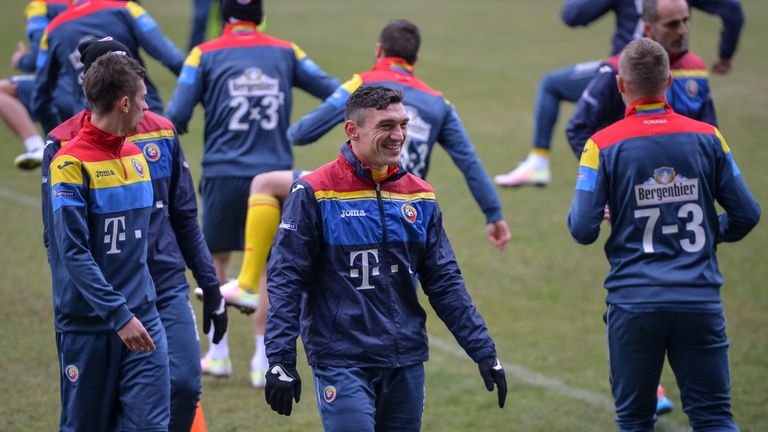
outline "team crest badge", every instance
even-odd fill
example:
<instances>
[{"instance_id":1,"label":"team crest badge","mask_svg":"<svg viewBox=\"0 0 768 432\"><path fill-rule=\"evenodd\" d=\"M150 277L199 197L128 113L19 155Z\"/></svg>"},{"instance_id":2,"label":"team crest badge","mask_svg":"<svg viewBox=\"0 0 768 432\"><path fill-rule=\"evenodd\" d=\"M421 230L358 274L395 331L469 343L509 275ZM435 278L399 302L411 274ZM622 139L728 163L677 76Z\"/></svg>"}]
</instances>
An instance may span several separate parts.
<instances>
[{"instance_id":1,"label":"team crest badge","mask_svg":"<svg viewBox=\"0 0 768 432\"><path fill-rule=\"evenodd\" d=\"M659 184L665 184L674 183L676 175L674 168L670 167L659 167L654 170L654 180Z\"/></svg>"},{"instance_id":2,"label":"team crest badge","mask_svg":"<svg viewBox=\"0 0 768 432\"><path fill-rule=\"evenodd\" d=\"M409 204L403 204L400 209L401 213L405 220L409 223L414 223L417 217L417 212L415 208Z\"/></svg>"},{"instance_id":3,"label":"team crest badge","mask_svg":"<svg viewBox=\"0 0 768 432\"><path fill-rule=\"evenodd\" d=\"M78 367L72 364L69 364L65 369L65 373L68 379L72 382L76 382L79 377L79 371Z\"/></svg>"},{"instance_id":4,"label":"team crest badge","mask_svg":"<svg viewBox=\"0 0 768 432\"><path fill-rule=\"evenodd\" d=\"M686 93L687 93L689 97L695 97L699 92L699 87L697 82L693 79L690 79L686 81L685 85Z\"/></svg>"},{"instance_id":5,"label":"team crest badge","mask_svg":"<svg viewBox=\"0 0 768 432\"><path fill-rule=\"evenodd\" d=\"M133 157L131 161L134 168L138 175L143 179L145 175L145 171L144 166L141 161Z\"/></svg>"},{"instance_id":6,"label":"team crest badge","mask_svg":"<svg viewBox=\"0 0 768 432\"><path fill-rule=\"evenodd\" d=\"M323 396L324 400L328 403L332 403L336 398L337 394L336 390L334 386L326 386L323 391Z\"/></svg>"},{"instance_id":7,"label":"team crest badge","mask_svg":"<svg viewBox=\"0 0 768 432\"><path fill-rule=\"evenodd\" d=\"M154 162L159 161L161 154L160 148L155 144L149 144L144 147L144 153L146 160L150 162Z\"/></svg>"}]
</instances>

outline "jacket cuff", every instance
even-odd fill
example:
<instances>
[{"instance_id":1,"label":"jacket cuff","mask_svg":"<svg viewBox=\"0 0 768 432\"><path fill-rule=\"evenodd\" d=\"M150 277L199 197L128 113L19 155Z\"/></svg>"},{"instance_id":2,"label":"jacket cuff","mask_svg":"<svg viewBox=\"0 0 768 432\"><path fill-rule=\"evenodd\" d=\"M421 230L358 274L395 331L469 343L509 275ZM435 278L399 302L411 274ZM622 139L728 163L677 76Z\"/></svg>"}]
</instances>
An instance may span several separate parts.
<instances>
[{"instance_id":1,"label":"jacket cuff","mask_svg":"<svg viewBox=\"0 0 768 432\"><path fill-rule=\"evenodd\" d=\"M107 320L116 333L125 326L134 316L134 315L127 306L124 304L110 314Z\"/></svg>"},{"instance_id":2,"label":"jacket cuff","mask_svg":"<svg viewBox=\"0 0 768 432\"><path fill-rule=\"evenodd\" d=\"M490 224L498 221L504 219L503 217L501 208L497 208L499 209L492 209L485 212L486 220L486 224Z\"/></svg>"},{"instance_id":3,"label":"jacket cuff","mask_svg":"<svg viewBox=\"0 0 768 432\"><path fill-rule=\"evenodd\" d=\"M267 356L268 361L270 365L278 363L286 364L287 365L296 366L296 357L288 355L276 355L272 356Z\"/></svg>"},{"instance_id":4,"label":"jacket cuff","mask_svg":"<svg viewBox=\"0 0 768 432\"><path fill-rule=\"evenodd\" d=\"M492 357L497 358L497 353L494 347L491 346L474 352L470 356L475 363L477 363L485 359Z\"/></svg>"}]
</instances>

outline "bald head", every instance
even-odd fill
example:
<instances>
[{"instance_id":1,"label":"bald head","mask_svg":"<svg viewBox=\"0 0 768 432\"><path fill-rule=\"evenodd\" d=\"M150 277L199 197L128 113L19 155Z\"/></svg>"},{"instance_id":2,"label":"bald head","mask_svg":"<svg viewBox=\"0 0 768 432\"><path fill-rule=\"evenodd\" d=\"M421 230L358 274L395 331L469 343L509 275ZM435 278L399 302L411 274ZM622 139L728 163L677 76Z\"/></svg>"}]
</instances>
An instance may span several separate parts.
<instances>
[{"instance_id":1,"label":"bald head","mask_svg":"<svg viewBox=\"0 0 768 432\"><path fill-rule=\"evenodd\" d=\"M619 61L619 76L623 83L624 90L622 93L629 94L637 98L663 97L669 80L670 73L669 58L664 48L658 43L648 38L640 38L628 44L622 52Z\"/></svg>"}]
</instances>

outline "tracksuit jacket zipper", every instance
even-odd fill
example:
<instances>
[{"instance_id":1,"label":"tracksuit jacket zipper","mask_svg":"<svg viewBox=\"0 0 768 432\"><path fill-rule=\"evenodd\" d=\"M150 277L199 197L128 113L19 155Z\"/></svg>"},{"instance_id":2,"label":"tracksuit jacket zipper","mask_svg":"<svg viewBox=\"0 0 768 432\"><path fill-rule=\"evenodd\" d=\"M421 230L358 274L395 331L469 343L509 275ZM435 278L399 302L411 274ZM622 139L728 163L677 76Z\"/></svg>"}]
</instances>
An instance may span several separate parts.
<instances>
[{"instance_id":1,"label":"tracksuit jacket zipper","mask_svg":"<svg viewBox=\"0 0 768 432\"><path fill-rule=\"evenodd\" d=\"M382 226L382 238L380 262L384 262L385 255L388 256L387 243L387 230L385 214L381 194L381 184L374 181L376 185L376 196L380 219ZM386 290L389 296L392 315L392 320L395 327L394 343L395 347L394 353L395 357L395 365L399 367L400 366L399 355L398 337L399 331L399 321L396 316L397 311L393 304L394 303L392 299L393 295L392 290Z\"/></svg>"}]
</instances>

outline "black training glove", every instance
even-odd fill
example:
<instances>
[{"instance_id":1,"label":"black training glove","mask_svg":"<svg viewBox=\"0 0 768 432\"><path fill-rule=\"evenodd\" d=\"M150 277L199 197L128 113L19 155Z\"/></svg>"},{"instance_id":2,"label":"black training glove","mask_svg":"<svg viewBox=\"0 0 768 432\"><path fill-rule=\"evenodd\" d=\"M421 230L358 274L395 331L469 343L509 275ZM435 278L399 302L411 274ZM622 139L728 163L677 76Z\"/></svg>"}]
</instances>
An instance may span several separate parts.
<instances>
[{"instance_id":1,"label":"black training glove","mask_svg":"<svg viewBox=\"0 0 768 432\"><path fill-rule=\"evenodd\" d=\"M203 288L203 329L205 334L209 333L212 323L214 327L214 332L212 340L213 343L219 343L226 332L228 323L228 317L226 309L226 305L218 286Z\"/></svg>"},{"instance_id":2,"label":"black training glove","mask_svg":"<svg viewBox=\"0 0 768 432\"><path fill-rule=\"evenodd\" d=\"M300 402L301 386L301 380L295 366L281 363L275 363L270 365L266 375L265 398L270 407L279 414L289 416L292 410L292 399L295 399L296 403Z\"/></svg>"},{"instance_id":3,"label":"black training glove","mask_svg":"<svg viewBox=\"0 0 768 432\"><path fill-rule=\"evenodd\" d=\"M498 390L498 403L500 408L504 407L507 391L507 387L505 373L498 358L494 357L489 357L478 362L479 371L488 391L492 391L495 383Z\"/></svg>"}]
</instances>

